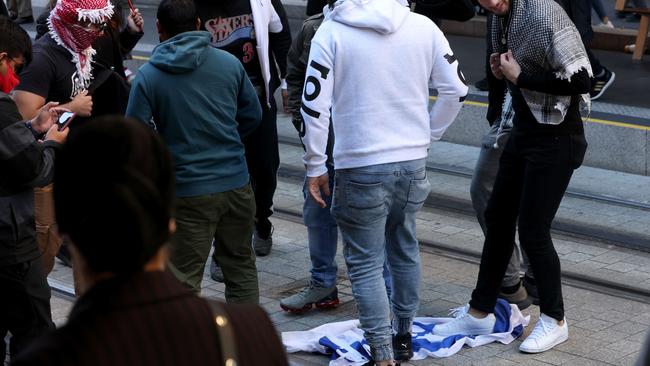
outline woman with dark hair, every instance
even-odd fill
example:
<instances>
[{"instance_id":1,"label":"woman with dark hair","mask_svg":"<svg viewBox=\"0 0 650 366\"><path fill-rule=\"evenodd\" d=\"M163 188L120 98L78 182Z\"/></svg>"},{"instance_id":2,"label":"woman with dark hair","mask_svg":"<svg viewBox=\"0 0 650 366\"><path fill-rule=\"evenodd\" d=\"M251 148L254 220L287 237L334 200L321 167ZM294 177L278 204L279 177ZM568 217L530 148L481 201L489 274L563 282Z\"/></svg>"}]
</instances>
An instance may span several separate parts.
<instances>
[{"instance_id":1,"label":"woman with dark hair","mask_svg":"<svg viewBox=\"0 0 650 366\"><path fill-rule=\"evenodd\" d=\"M175 194L174 168L170 154L161 138L146 125L119 117L106 117L90 121L73 129L58 158L54 189L55 207L61 233L70 239L73 262L77 269L80 297L71 312L67 324L37 341L14 361L14 365L226 365L231 357L239 365L286 365L287 361L281 344L266 313L256 305L240 305L234 307L201 299L189 291L166 270L168 241L175 228L173 205ZM260 352L243 352L254 348Z\"/></svg>"}]
</instances>

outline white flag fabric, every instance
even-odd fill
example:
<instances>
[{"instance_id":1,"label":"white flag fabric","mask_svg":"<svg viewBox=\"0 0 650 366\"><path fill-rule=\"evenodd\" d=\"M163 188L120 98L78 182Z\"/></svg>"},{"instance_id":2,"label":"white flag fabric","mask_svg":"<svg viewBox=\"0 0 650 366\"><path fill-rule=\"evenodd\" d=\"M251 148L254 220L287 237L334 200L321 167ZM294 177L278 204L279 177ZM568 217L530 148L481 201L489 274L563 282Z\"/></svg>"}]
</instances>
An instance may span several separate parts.
<instances>
[{"instance_id":1,"label":"white flag fabric","mask_svg":"<svg viewBox=\"0 0 650 366\"><path fill-rule=\"evenodd\" d=\"M420 360L429 357L448 357L458 352L463 346L476 347L494 342L508 344L523 334L524 329L530 321L530 316L524 316L516 306L499 299L495 308L496 323L492 334L473 336L456 335L447 337L432 334L436 324L440 324L453 320L453 318L441 318L419 317L414 319L412 331L414 356L411 360ZM282 340L288 353L302 352L319 353L331 356L330 366L362 366L370 360L369 346L363 338L363 332L359 327L359 320L349 320L340 322L325 324L307 331L282 332Z\"/></svg>"}]
</instances>

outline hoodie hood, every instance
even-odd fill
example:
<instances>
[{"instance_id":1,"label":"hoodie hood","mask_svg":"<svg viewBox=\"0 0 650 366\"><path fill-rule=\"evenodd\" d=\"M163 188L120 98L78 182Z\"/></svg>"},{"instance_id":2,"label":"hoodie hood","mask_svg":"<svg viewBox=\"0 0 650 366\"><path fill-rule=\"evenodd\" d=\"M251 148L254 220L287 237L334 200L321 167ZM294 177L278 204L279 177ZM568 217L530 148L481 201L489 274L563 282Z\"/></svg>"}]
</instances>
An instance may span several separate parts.
<instances>
[{"instance_id":1,"label":"hoodie hood","mask_svg":"<svg viewBox=\"0 0 650 366\"><path fill-rule=\"evenodd\" d=\"M406 4L406 0L339 0L334 4L334 8L325 7L325 20L333 20L343 24L358 28L366 28L374 30L382 34L389 34L394 32L399 29L407 17L410 11Z\"/></svg>"},{"instance_id":2,"label":"hoodie hood","mask_svg":"<svg viewBox=\"0 0 650 366\"><path fill-rule=\"evenodd\" d=\"M205 54L210 48L210 43L211 37L209 33L204 31L193 31L179 34L165 41L154 48L150 61L157 68L167 72L175 74L188 73L198 68L205 61Z\"/></svg>"}]
</instances>

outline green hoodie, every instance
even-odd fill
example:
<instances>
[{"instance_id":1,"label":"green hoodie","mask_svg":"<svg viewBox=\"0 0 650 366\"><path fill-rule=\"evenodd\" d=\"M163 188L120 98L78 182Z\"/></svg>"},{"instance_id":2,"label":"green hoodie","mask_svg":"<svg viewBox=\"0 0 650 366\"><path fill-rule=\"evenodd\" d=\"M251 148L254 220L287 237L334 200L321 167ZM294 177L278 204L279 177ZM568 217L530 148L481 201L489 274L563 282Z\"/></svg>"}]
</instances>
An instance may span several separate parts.
<instances>
[{"instance_id":1,"label":"green hoodie","mask_svg":"<svg viewBox=\"0 0 650 366\"><path fill-rule=\"evenodd\" d=\"M158 45L154 50L150 61L140 68L132 87L126 114L145 123L152 123L167 143L175 162L177 196L182 197L198 196L227 191L244 186L249 180L243 146L241 139L255 129L261 121L262 113L258 97L241 64L234 56L210 46L210 36L208 32L197 31L182 33Z\"/></svg>"}]
</instances>

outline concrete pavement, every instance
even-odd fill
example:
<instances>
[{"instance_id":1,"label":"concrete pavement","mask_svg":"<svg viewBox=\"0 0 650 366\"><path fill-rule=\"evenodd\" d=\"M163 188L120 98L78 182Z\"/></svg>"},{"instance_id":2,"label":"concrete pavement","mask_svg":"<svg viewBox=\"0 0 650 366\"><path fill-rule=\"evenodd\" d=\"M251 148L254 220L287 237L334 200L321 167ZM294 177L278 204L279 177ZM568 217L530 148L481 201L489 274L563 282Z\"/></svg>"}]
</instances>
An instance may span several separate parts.
<instances>
[{"instance_id":1,"label":"concrete pavement","mask_svg":"<svg viewBox=\"0 0 650 366\"><path fill-rule=\"evenodd\" d=\"M569 341L553 350L539 355L525 355L518 352L519 339L509 345L494 344L474 349L465 348L449 359L429 359L408 364L423 365L633 365L650 326L650 304L565 285L563 288L571 337ZM257 258L262 305L267 311L279 331L307 330L324 323L357 318L356 309L340 251L337 257L339 268L339 292L342 303L339 308L329 311L313 311L301 316L292 315L280 310L279 299L301 289L308 281L309 259L304 226L286 215L277 215L273 220L275 228L273 249L270 256ZM476 278L478 268L476 264L454 258L447 253L435 252L423 246L422 253L422 274L420 316L446 316L449 309L462 305L468 300ZM453 243L467 242L479 246L481 234L477 224L465 216L427 209L418 219L418 232L422 238ZM284 210L299 210L302 204L300 185L293 180L281 179L276 196L276 206ZM293 365L327 365L328 357L301 353L289 356ZM209 279L206 271L203 284L203 296L218 299L224 299L224 286ZM57 323L63 322L70 305L66 301L56 300L52 304ZM71 282L71 270L58 264L50 277ZM532 315L532 325L538 315L538 308L533 306L523 313ZM570 263L563 259L564 268L571 267ZM643 267L650 271L650 264ZM617 255L610 254L612 261Z\"/></svg>"},{"instance_id":2,"label":"concrete pavement","mask_svg":"<svg viewBox=\"0 0 650 366\"><path fill-rule=\"evenodd\" d=\"M647 301L633 300L616 290L601 286L599 292L579 281L571 281L570 278L588 278L594 281L610 282L618 286L631 285L640 291L650 291L650 254L574 236L555 233L554 238L566 281L563 288L571 336L570 340L556 349L540 355L522 355L518 351L519 340L509 345L496 344L474 349L465 348L459 354L447 359L431 359L410 363L414 365L549 365L632 365L650 326L650 306ZM274 246L270 256L257 258L262 305L267 310L279 331L307 330L324 323L356 318L357 313L342 257L338 253L340 307L331 311L313 311L301 316L290 315L280 309L278 300L300 290L309 280L309 260L306 231L298 216L302 207L300 148L293 145L281 144L282 173L275 199L276 214L272 219L275 226ZM428 205L417 218L418 236L422 243L422 277L420 316L446 316L449 309L462 305L468 300L477 276L476 256L482 248L483 236L475 217L464 213ZM468 193L462 178L430 172L429 178L434 189L430 201L442 200L446 196ZM432 145L432 157L445 150L450 164L471 166L477 149L441 142ZM594 192L607 187L598 174L612 174L596 169L574 179L571 189L578 187ZM618 187L612 193L627 199L637 199L650 185L636 185L640 192L633 192L634 181L624 174L612 186ZM307 354L294 354L289 357L294 365L327 365L327 357ZM211 298L224 299L224 286L211 280L205 273L202 295ZM57 325L64 321L71 303L56 298L53 302L53 311ZM72 271L58 263L50 278L72 285ZM283 141L295 134L285 116L278 121ZM575 202L565 198L559 216L571 214ZM533 316L532 325L538 315L537 306L524 312ZM584 210L598 212L598 207L594 206ZM610 210L616 211L618 207L610 206ZM474 258L457 253L467 253Z\"/></svg>"}]
</instances>

